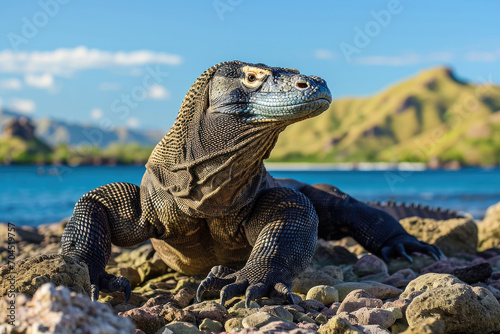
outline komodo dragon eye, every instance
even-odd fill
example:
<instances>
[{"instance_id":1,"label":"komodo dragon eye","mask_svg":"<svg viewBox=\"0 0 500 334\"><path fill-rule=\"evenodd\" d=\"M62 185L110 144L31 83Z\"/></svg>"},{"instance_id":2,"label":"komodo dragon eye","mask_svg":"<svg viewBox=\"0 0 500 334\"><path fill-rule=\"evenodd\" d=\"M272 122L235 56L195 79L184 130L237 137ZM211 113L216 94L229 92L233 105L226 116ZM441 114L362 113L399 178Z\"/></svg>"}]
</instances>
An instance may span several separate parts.
<instances>
[{"instance_id":1,"label":"komodo dragon eye","mask_svg":"<svg viewBox=\"0 0 500 334\"><path fill-rule=\"evenodd\" d=\"M256 67L250 66L246 66L242 68L242 70L245 74L244 78L242 80L243 84L251 88L256 88L262 84L264 79L268 76L272 74L271 71L264 69Z\"/></svg>"},{"instance_id":2,"label":"komodo dragon eye","mask_svg":"<svg viewBox=\"0 0 500 334\"><path fill-rule=\"evenodd\" d=\"M246 78L247 82L252 83L257 80L257 78L255 74L253 73L247 73Z\"/></svg>"}]
</instances>

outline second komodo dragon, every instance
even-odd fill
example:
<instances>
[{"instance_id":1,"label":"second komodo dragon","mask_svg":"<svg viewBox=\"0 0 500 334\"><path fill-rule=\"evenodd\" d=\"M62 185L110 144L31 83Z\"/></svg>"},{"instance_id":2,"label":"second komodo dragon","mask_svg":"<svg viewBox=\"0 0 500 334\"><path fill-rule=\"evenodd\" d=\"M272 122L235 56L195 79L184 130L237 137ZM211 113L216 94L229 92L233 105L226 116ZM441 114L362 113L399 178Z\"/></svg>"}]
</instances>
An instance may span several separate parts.
<instances>
[{"instance_id":1,"label":"second komodo dragon","mask_svg":"<svg viewBox=\"0 0 500 334\"><path fill-rule=\"evenodd\" d=\"M231 61L218 64L202 73L187 93L173 126L154 149L147 163L141 186L127 183L107 184L85 194L76 204L73 215L65 229L62 240L63 254L75 257L88 265L94 301L98 298L98 291L123 291L130 297L130 285L127 279L107 274L105 268L111 253L111 244L128 248L151 239L153 246L167 265L177 271L190 275L210 274L199 286L197 298L207 290L220 289L221 305L234 296L245 294L246 303L275 291L293 302L290 291L293 279L310 264L318 238L335 239L348 235L353 237L367 250L386 259L390 256L403 256L410 259L407 253L418 251L438 257L441 253L437 247L420 242L404 230L395 217L384 210L358 201L331 185L308 185L289 179L275 179L266 171L263 162L269 155L281 132L290 124L316 116L328 109L332 96L324 80L315 76L306 76L293 69Z\"/></svg>"}]
</instances>

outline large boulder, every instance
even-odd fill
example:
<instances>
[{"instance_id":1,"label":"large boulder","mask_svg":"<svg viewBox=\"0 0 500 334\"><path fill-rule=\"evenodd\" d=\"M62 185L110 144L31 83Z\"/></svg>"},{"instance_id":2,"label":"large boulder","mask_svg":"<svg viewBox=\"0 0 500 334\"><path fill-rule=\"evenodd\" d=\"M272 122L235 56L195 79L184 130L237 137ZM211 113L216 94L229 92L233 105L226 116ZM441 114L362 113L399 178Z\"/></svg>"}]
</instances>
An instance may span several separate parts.
<instances>
[{"instance_id":1,"label":"large boulder","mask_svg":"<svg viewBox=\"0 0 500 334\"><path fill-rule=\"evenodd\" d=\"M471 216L463 218L457 218L446 220L438 220L426 218L412 217L400 220L401 224L408 233L416 237L421 241L438 246L446 255L450 256L462 252L475 254L478 244L478 227Z\"/></svg>"},{"instance_id":2,"label":"large boulder","mask_svg":"<svg viewBox=\"0 0 500 334\"><path fill-rule=\"evenodd\" d=\"M500 202L494 205L489 207L483 220L478 225L479 250L485 250L491 248L500 248Z\"/></svg>"},{"instance_id":3,"label":"large boulder","mask_svg":"<svg viewBox=\"0 0 500 334\"><path fill-rule=\"evenodd\" d=\"M431 289L414 298L412 302L408 307L406 314L410 327L415 327L425 322L427 318L432 317L437 319L443 322L448 333L488 333L500 330L500 304L490 291L481 287L472 287L466 284L457 283L447 286Z\"/></svg>"},{"instance_id":4,"label":"large boulder","mask_svg":"<svg viewBox=\"0 0 500 334\"><path fill-rule=\"evenodd\" d=\"M420 292L424 292L435 289L443 287L447 287L456 284L465 283L452 275L448 274L429 273L420 276L410 282L406 287L400 298L407 298L409 294L415 291Z\"/></svg>"},{"instance_id":5,"label":"large boulder","mask_svg":"<svg viewBox=\"0 0 500 334\"><path fill-rule=\"evenodd\" d=\"M11 289L9 278L13 275L15 276L15 289L17 293L22 293L31 297L39 287L46 283L51 282L57 285L63 285L67 287L72 291L90 296L90 280L87 265L77 261L71 257L59 254L52 254L48 255L40 255L16 262L13 269L7 265L0 267L0 277L2 278L0 284L0 297L8 293Z\"/></svg>"},{"instance_id":6,"label":"large boulder","mask_svg":"<svg viewBox=\"0 0 500 334\"><path fill-rule=\"evenodd\" d=\"M135 333L135 327L130 320L114 314L113 310L109 305L91 301L88 297L71 292L65 287L56 287L51 283L47 283L38 289L31 300L24 295L18 295L15 306L15 329L12 333L24 333L28 334L41 333L126 333ZM10 302L7 296L0 300L0 317L1 321L0 328L0 333L10 333L12 329L11 325L4 322L5 318L9 321L8 315Z\"/></svg>"}]
</instances>

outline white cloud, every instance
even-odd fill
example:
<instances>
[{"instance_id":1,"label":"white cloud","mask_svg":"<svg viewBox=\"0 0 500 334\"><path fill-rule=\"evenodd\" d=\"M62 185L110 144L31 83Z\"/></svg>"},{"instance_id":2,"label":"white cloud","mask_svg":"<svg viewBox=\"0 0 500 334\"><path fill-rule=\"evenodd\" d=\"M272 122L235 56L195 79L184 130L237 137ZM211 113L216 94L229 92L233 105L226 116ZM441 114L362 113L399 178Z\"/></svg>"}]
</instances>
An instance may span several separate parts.
<instances>
[{"instance_id":1,"label":"white cloud","mask_svg":"<svg viewBox=\"0 0 500 334\"><path fill-rule=\"evenodd\" d=\"M314 57L318 59L329 60L337 58L336 54L334 52L324 49L318 49L314 51Z\"/></svg>"},{"instance_id":2,"label":"white cloud","mask_svg":"<svg viewBox=\"0 0 500 334\"><path fill-rule=\"evenodd\" d=\"M465 56L466 60L472 62L494 62L500 59L500 50L495 50L497 51L471 51L466 53Z\"/></svg>"},{"instance_id":3,"label":"white cloud","mask_svg":"<svg viewBox=\"0 0 500 334\"><path fill-rule=\"evenodd\" d=\"M36 88L45 89L53 89L54 87L54 79L52 75L48 73L45 73L41 75L31 74L26 74L24 78L25 81L28 86L31 86Z\"/></svg>"},{"instance_id":4,"label":"white cloud","mask_svg":"<svg viewBox=\"0 0 500 334\"><path fill-rule=\"evenodd\" d=\"M99 119L103 117L103 113L101 109L97 108L95 108L91 110L90 115L92 119Z\"/></svg>"},{"instance_id":5,"label":"white cloud","mask_svg":"<svg viewBox=\"0 0 500 334\"><path fill-rule=\"evenodd\" d=\"M418 64L422 63L437 62L450 62L453 58L453 54L449 52L437 52L425 55L421 55L416 53L409 53L401 55L391 56L361 56L352 59L356 64L372 66L406 66Z\"/></svg>"},{"instance_id":6,"label":"white cloud","mask_svg":"<svg viewBox=\"0 0 500 334\"><path fill-rule=\"evenodd\" d=\"M140 124L140 120L134 117L129 117L126 122L126 125L131 128L138 128Z\"/></svg>"},{"instance_id":7,"label":"white cloud","mask_svg":"<svg viewBox=\"0 0 500 334\"><path fill-rule=\"evenodd\" d=\"M118 91L121 89L121 85L120 83L110 82L101 82L103 83L99 84L99 89L103 91Z\"/></svg>"},{"instance_id":8,"label":"white cloud","mask_svg":"<svg viewBox=\"0 0 500 334\"><path fill-rule=\"evenodd\" d=\"M182 57L178 55L161 52L156 52L148 50L143 50L127 52L120 51L116 52L105 51L97 49L90 49L85 46L80 46L72 49L66 48L62 48L50 51L27 51L15 52L9 49L0 51L0 72L9 73L48 73L54 75L70 75L76 71L83 70L116 67L125 67L142 66L150 64L155 64L178 65L182 62Z\"/></svg>"},{"instance_id":9,"label":"white cloud","mask_svg":"<svg viewBox=\"0 0 500 334\"><path fill-rule=\"evenodd\" d=\"M9 101L9 107L15 111L20 113L29 114L33 113L36 107L34 101L26 99L20 99L14 98Z\"/></svg>"},{"instance_id":10,"label":"white cloud","mask_svg":"<svg viewBox=\"0 0 500 334\"><path fill-rule=\"evenodd\" d=\"M171 98L171 93L167 89L162 86L158 84L153 84L150 88L148 92L148 98L153 99L157 99L162 100Z\"/></svg>"},{"instance_id":11,"label":"white cloud","mask_svg":"<svg viewBox=\"0 0 500 334\"><path fill-rule=\"evenodd\" d=\"M1 80L0 81L0 89L11 90L18 90L22 88L22 82L17 78L9 78Z\"/></svg>"}]
</instances>

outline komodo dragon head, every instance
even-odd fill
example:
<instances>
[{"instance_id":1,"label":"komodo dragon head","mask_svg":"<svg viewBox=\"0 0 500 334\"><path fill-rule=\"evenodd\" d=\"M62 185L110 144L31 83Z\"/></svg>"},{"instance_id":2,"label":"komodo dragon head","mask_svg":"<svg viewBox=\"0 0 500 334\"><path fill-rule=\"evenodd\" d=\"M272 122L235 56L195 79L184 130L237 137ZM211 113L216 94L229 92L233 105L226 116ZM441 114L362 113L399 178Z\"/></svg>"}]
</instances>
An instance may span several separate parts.
<instances>
[{"instance_id":1,"label":"komodo dragon head","mask_svg":"<svg viewBox=\"0 0 500 334\"><path fill-rule=\"evenodd\" d=\"M278 125L287 124L318 115L327 109L331 101L331 94L324 80L315 76L306 76L294 69L271 67L261 64L252 64L237 62L228 62L217 69L208 86L208 104L207 113L218 113L236 116L239 121L249 123L265 122L274 123Z\"/></svg>"},{"instance_id":2,"label":"komodo dragon head","mask_svg":"<svg viewBox=\"0 0 500 334\"><path fill-rule=\"evenodd\" d=\"M234 61L219 63L205 71L195 82L186 95L173 126L151 154L147 165L148 171L154 174L157 181L174 196L180 208L191 215L216 216L236 211L253 200L265 176L263 160L268 157L280 133L290 124L301 120L319 115L328 108L331 101L331 94L324 80L318 77L302 75L298 70Z\"/></svg>"}]
</instances>

